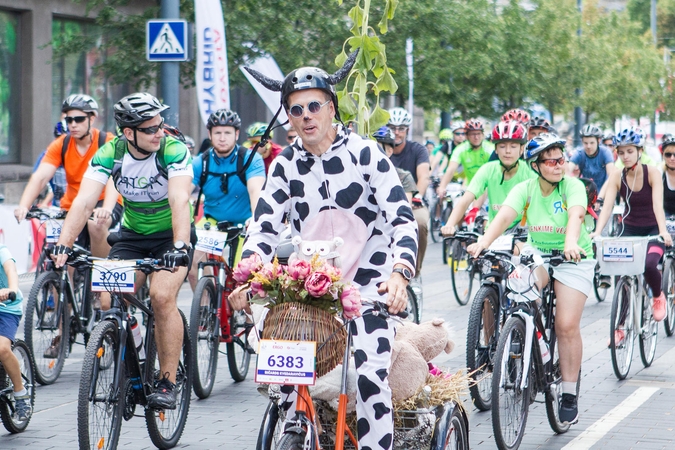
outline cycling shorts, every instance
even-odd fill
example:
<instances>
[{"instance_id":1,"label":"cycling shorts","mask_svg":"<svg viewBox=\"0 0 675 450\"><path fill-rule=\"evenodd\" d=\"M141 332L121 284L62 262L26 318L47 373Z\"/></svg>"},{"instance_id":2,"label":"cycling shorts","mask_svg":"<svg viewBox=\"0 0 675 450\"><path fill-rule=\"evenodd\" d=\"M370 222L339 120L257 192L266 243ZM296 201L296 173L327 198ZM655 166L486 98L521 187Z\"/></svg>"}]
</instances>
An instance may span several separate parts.
<instances>
[{"instance_id":1,"label":"cycling shorts","mask_svg":"<svg viewBox=\"0 0 675 450\"><path fill-rule=\"evenodd\" d=\"M147 258L162 259L164 254L174 249L174 237L172 229L148 235L140 234L122 226L118 233L111 233L108 239L108 243L112 246L108 257L112 259L134 260ZM191 225L190 240L193 246L197 243L197 238L194 225ZM190 252L190 261L194 253Z\"/></svg>"},{"instance_id":2,"label":"cycling shorts","mask_svg":"<svg viewBox=\"0 0 675 450\"><path fill-rule=\"evenodd\" d=\"M87 226L85 226L74 243L86 249L90 250L90 246L91 242ZM123 207L118 203L116 203L111 214L112 222L109 228L111 229L117 226L121 219L123 211ZM103 200L99 200L96 205L96 209L103 205Z\"/></svg>"}]
</instances>

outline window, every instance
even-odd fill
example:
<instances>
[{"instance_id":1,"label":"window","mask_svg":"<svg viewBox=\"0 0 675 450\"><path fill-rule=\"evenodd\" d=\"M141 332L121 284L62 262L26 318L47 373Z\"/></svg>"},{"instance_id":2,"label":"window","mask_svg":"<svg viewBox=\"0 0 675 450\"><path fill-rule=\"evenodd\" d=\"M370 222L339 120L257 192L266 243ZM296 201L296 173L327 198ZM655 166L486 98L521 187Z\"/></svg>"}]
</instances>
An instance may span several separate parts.
<instances>
[{"instance_id":1,"label":"window","mask_svg":"<svg viewBox=\"0 0 675 450\"><path fill-rule=\"evenodd\" d=\"M52 22L52 38L54 48L58 48L65 43L70 48L79 42L89 43L86 50L73 51L64 56L54 58L52 62L52 121L55 125L60 119L62 101L71 94L82 93L92 96L99 103L99 115L95 127L104 130L114 132L115 126L112 110L115 101L119 99L124 91L121 86L110 86L106 79L93 71L93 67L101 63L105 57L100 49L102 38L100 28L91 23L55 17Z\"/></svg>"},{"instance_id":2,"label":"window","mask_svg":"<svg viewBox=\"0 0 675 450\"><path fill-rule=\"evenodd\" d=\"M10 12L0 11L0 163L18 163L20 158L19 145L19 132L20 102L19 98L20 88L19 23L18 15Z\"/></svg>"}]
</instances>

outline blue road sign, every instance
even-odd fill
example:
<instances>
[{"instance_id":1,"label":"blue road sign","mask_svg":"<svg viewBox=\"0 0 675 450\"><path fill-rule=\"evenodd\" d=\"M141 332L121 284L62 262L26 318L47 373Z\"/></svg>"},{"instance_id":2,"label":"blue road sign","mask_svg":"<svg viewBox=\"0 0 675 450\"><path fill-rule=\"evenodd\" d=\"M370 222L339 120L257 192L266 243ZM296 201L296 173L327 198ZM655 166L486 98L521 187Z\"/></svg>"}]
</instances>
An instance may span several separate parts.
<instances>
[{"instance_id":1,"label":"blue road sign","mask_svg":"<svg viewBox=\"0 0 675 450\"><path fill-rule=\"evenodd\" d=\"M163 20L148 20L146 27L146 54L149 61L159 62L164 61L188 61L188 28L186 20L175 20L165 19Z\"/></svg>"}]
</instances>

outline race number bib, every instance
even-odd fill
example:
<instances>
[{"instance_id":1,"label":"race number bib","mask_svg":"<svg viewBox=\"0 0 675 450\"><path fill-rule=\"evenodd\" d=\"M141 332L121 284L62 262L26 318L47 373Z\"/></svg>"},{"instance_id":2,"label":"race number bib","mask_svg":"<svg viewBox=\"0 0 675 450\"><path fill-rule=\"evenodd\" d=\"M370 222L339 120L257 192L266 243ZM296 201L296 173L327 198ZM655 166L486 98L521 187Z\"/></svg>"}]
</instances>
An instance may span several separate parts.
<instances>
[{"instance_id":1,"label":"race number bib","mask_svg":"<svg viewBox=\"0 0 675 450\"><path fill-rule=\"evenodd\" d=\"M488 250L509 252L513 249L513 245L514 235L501 235L493 241L493 243L489 246Z\"/></svg>"},{"instance_id":2,"label":"race number bib","mask_svg":"<svg viewBox=\"0 0 675 450\"><path fill-rule=\"evenodd\" d=\"M45 236L46 243L57 243L61 233L64 220L58 219L50 219L45 222L46 234L46 238Z\"/></svg>"},{"instance_id":3,"label":"race number bib","mask_svg":"<svg viewBox=\"0 0 675 450\"><path fill-rule=\"evenodd\" d=\"M316 350L316 341L261 340L259 345L255 378L256 383L299 385L314 386L316 378L315 366Z\"/></svg>"},{"instance_id":4,"label":"race number bib","mask_svg":"<svg viewBox=\"0 0 675 450\"><path fill-rule=\"evenodd\" d=\"M611 241L607 240L603 242L603 261L626 262L632 262L634 259L633 243L630 241Z\"/></svg>"},{"instance_id":5,"label":"race number bib","mask_svg":"<svg viewBox=\"0 0 675 450\"><path fill-rule=\"evenodd\" d=\"M196 229L198 240L194 248L205 253L220 256L222 255L225 247L227 234L225 233L213 230Z\"/></svg>"},{"instance_id":6,"label":"race number bib","mask_svg":"<svg viewBox=\"0 0 675 450\"><path fill-rule=\"evenodd\" d=\"M92 269L92 292L108 292L113 291L125 293L134 293L135 271L133 267L136 261L114 260L105 260L96 262Z\"/></svg>"}]
</instances>

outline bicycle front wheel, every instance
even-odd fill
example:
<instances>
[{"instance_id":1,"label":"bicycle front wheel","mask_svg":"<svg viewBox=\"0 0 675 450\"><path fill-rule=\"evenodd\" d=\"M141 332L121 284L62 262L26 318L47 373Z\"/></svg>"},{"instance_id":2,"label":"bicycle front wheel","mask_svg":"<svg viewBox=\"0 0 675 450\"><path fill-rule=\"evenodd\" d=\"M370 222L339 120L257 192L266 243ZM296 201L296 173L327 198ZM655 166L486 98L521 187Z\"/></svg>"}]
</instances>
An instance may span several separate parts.
<instances>
[{"instance_id":1,"label":"bicycle front wheel","mask_svg":"<svg viewBox=\"0 0 675 450\"><path fill-rule=\"evenodd\" d=\"M34 379L35 371L33 361L28 347L23 341L17 340L14 344L12 350L18 361L23 385L30 397L30 405L34 408L35 394L35 383ZM14 402L14 400L5 399L8 401L0 401L0 417L5 428L11 433L19 433L25 430L29 423L31 418L24 420L18 420L14 415L9 401ZM13 391L13 385L3 366L0 365L0 391L8 388Z\"/></svg>"},{"instance_id":2,"label":"bicycle front wheel","mask_svg":"<svg viewBox=\"0 0 675 450\"><path fill-rule=\"evenodd\" d=\"M121 378L118 385L114 384L115 375L118 370L117 363L117 355L120 350L119 336L116 323L111 321L105 321L98 324L93 330L85 352L81 375L78 398L78 437L80 450L116 449L120 434L123 412L124 401L121 386L125 386L124 377L124 370L120 370Z\"/></svg>"},{"instance_id":3,"label":"bicycle front wheel","mask_svg":"<svg viewBox=\"0 0 675 450\"><path fill-rule=\"evenodd\" d=\"M530 401L531 380L526 381L524 387L521 387L523 377L527 377L530 372L529 368L524 366L525 352L531 352L532 348L525 348L526 336L526 326L522 319L515 317L510 317L506 322L501 332L496 354L492 383L492 421L495 440L500 450L509 450L518 448L522 440L527 420Z\"/></svg>"},{"instance_id":4,"label":"bicycle front wheel","mask_svg":"<svg viewBox=\"0 0 675 450\"><path fill-rule=\"evenodd\" d=\"M640 356L644 367L649 367L653 362L655 355L658 337L658 322L655 321L653 315L652 301L648 295L645 287L640 293L641 299L639 341Z\"/></svg>"},{"instance_id":5,"label":"bicycle front wheel","mask_svg":"<svg viewBox=\"0 0 675 450\"><path fill-rule=\"evenodd\" d=\"M669 337L673 335L675 331L675 259L668 257L665 259L662 281L662 289L666 298L666 308L667 313L664 322L664 326L666 334Z\"/></svg>"},{"instance_id":6,"label":"bicycle front wheel","mask_svg":"<svg viewBox=\"0 0 675 450\"><path fill-rule=\"evenodd\" d=\"M275 450L303 450L304 446L304 436L299 434L293 433L289 433L283 435L278 444Z\"/></svg>"},{"instance_id":7,"label":"bicycle front wheel","mask_svg":"<svg viewBox=\"0 0 675 450\"><path fill-rule=\"evenodd\" d=\"M475 406L481 411L488 411L491 407L491 398L493 361L499 338L500 316L500 306L497 292L493 287L485 286L478 291L472 304L468 322L466 347L467 361L467 367L476 383L470 386L471 397Z\"/></svg>"},{"instance_id":8,"label":"bicycle front wheel","mask_svg":"<svg viewBox=\"0 0 675 450\"><path fill-rule=\"evenodd\" d=\"M439 198L435 196L430 202L429 207L430 218L429 221L429 233L433 243L439 242L440 238L440 229L441 225L440 216L440 208L441 202Z\"/></svg>"},{"instance_id":9,"label":"bicycle front wheel","mask_svg":"<svg viewBox=\"0 0 675 450\"><path fill-rule=\"evenodd\" d=\"M69 342L69 332L70 318L66 315L67 305L59 301L60 293L60 279L57 273L50 271L41 274L32 286L27 303L24 322L24 339L35 361L35 375L37 382L43 385L53 384L59 377L63 367Z\"/></svg>"},{"instance_id":10,"label":"bicycle front wheel","mask_svg":"<svg viewBox=\"0 0 675 450\"><path fill-rule=\"evenodd\" d=\"M597 302L603 302L606 298L607 294L609 290L609 286L603 285L599 271L599 268L596 264L595 272L593 280L594 291L596 298Z\"/></svg>"},{"instance_id":11,"label":"bicycle front wheel","mask_svg":"<svg viewBox=\"0 0 675 450\"><path fill-rule=\"evenodd\" d=\"M208 277L203 277L198 282L194 292L190 318L190 339L192 347L193 361L193 389L198 398L203 399L208 397L212 391L216 375L218 358L219 336L218 300L216 296L216 290L213 280Z\"/></svg>"},{"instance_id":12,"label":"bicycle front wheel","mask_svg":"<svg viewBox=\"0 0 675 450\"><path fill-rule=\"evenodd\" d=\"M567 432L570 427L571 423L562 423L559 418L559 406L562 400L562 379L557 342L555 335L555 331L552 331L551 343L549 350L552 356L552 375L553 381L547 388L545 395L545 399L547 418L552 430L557 434L562 434ZM581 372L577 380L576 391L577 399L579 395Z\"/></svg>"},{"instance_id":13,"label":"bicycle front wheel","mask_svg":"<svg viewBox=\"0 0 675 450\"><path fill-rule=\"evenodd\" d=\"M177 401L175 410L158 410L146 408L145 413L146 423L149 435L154 445L162 449L172 448L177 445L184 430L189 410L192 381L191 358L192 358L188 324L183 312L179 310L183 325L183 339L182 350L177 369L175 388ZM154 380L149 381L158 381L160 377L160 368L156 345L153 339L147 352L146 364L151 364L154 369Z\"/></svg>"},{"instance_id":14,"label":"bicycle front wheel","mask_svg":"<svg viewBox=\"0 0 675 450\"><path fill-rule=\"evenodd\" d=\"M458 303L463 306L467 304L471 297L472 287L476 274L468 259L468 255L464 246L458 241L454 241L450 249L449 262L451 273L451 277L453 292Z\"/></svg>"},{"instance_id":15,"label":"bicycle front wheel","mask_svg":"<svg viewBox=\"0 0 675 450\"><path fill-rule=\"evenodd\" d=\"M253 324L247 323L247 317L244 311L233 311L230 320L230 332L232 336L232 341L226 344L229 371L234 381L240 382L245 380L249 369L251 354L248 350L248 337Z\"/></svg>"},{"instance_id":16,"label":"bicycle front wheel","mask_svg":"<svg viewBox=\"0 0 675 450\"><path fill-rule=\"evenodd\" d=\"M283 419L280 419L278 402L270 401L266 409L260 428L256 446L256 450L274 450L278 448L278 444L283 431Z\"/></svg>"},{"instance_id":17,"label":"bicycle front wheel","mask_svg":"<svg viewBox=\"0 0 675 450\"><path fill-rule=\"evenodd\" d=\"M634 347L634 335L635 331L633 325L634 321L632 303L633 289L625 276L621 277L615 288L615 292L611 311L610 332L610 350L613 369L616 376L619 380L625 379L631 367Z\"/></svg>"}]
</instances>

